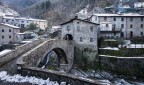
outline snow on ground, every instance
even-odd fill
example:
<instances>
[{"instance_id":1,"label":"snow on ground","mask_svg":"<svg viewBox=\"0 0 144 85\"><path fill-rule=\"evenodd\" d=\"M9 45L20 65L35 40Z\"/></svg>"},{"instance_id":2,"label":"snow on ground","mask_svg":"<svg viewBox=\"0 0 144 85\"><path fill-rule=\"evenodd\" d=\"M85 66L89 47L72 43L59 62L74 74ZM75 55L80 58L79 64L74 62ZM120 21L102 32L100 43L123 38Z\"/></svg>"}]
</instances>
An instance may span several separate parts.
<instances>
[{"instance_id":1,"label":"snow on ground","mask_svg":"<svg viewBox=\"0 0 144 85\"><path fill-rule=\"evenodd\" d=\"M60 85L56 82L52 81L49 80L49 78L46 80L41 79L34 77L26 77L28 76L24 77L22 76L17 74L17 75L12 76L8 75L6 71L1 71L0 74L0 80L7 82L14 83L28 83L40 85ZM65 82L61 82L61 85L65 85Z\"/></svg>"},{"instance_id":2,"label":"snow on ground","mask_svg":"<svg viewBox=\"0 0 144 85\"><path fill-rule=\"evenodd\" d=\"M98 48L100 49L111 50L119 50L119 48L115 47L106 47L104 48Z\"/></svg>"},{"instance_id":3,"label":"snow on ground","mask_svg":"<svg viewBox=\"0 0 144 85\"><path fill-rule=\"evenodd\" d=\"M4 50L0 52L0 56L8 53L9 52L13 51L11 50L8 49Z\"/></svg>"}]
</instances>

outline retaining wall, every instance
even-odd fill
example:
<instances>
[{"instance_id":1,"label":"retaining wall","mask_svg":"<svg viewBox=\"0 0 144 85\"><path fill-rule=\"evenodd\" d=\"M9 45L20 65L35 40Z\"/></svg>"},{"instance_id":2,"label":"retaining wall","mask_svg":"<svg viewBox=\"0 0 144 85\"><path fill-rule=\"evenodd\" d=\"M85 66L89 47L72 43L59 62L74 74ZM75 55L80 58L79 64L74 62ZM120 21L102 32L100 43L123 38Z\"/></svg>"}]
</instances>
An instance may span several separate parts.
<instances>
[{"instance_id":1,"label":"retaining wall","mask_svg":"<svg viewBox=\"0 0 144 85\"><path fill-rule=\"evenodd\" d=\"M120 57L112 56L104 55L100 55L100 58L101 66L103 69L115 72L119 74L121 74L129 76L136 76L137 78L142 77L140 78L144 78L144 57Z\"/></svg>"}]
</instances>

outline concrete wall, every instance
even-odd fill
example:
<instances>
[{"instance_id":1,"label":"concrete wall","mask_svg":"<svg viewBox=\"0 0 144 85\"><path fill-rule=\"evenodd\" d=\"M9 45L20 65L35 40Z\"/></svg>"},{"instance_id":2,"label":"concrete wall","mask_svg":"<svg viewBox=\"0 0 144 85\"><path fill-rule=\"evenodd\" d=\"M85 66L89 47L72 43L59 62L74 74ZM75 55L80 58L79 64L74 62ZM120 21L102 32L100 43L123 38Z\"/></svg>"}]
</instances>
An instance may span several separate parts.
<instances>
[{"instance_id":1,"label":"concrete wall","mask_svg":"<svg viewBox=\"0 0 144 85\"><path fill-rule=\"evenodd\" d=\"M144 64L143 60L144 62L144 57L118 57L104 56L100 56L101 66L103 69L111 71L111 72L115 72L122 75L132 76L136 76L137 78L141 77L144 78Z\"/></svg>"},{"instance_id":2,"label":"concrete wall","mask_svg":"<svg viewBox=\"0 0 144 85\"><path fill-rule=\"evenodd\" d=\"M26 52L32 48L43 42L43 40L35 40L35 41L28 43L18 47L14 50L7 54L0 56L0 66L4 65L5 64L11 60L17 57L18 56L22 55L21 54Z\"/></svg>"}]
</instances>

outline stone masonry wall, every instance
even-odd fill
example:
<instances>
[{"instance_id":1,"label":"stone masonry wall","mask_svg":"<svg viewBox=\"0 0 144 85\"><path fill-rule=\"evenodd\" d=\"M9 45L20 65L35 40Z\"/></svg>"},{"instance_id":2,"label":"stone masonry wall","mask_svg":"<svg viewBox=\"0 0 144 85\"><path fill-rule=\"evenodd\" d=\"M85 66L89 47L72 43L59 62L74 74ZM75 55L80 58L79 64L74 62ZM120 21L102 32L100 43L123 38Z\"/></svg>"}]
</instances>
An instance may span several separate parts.
<instances>
[{"instance_id":1,"label":"stone masonry wall","mask_svg":"<svg viewBox=\"0 0 144 85\"><path fill-rule=\"evenodd\" d=\"M119 74L130 76L135 76L139 78L139 77L144 78L144 57L114 57L104 56L100 56L101 66L103 69L115 72Z\"/></svg>"},{"instance_id":2,"label":"stone masonry wall","mask_svg":"<svg viewBox=\"0 0 144 85\"><path fill-rule=\"evenodd\" d=\"M50 39L52 40L48 40L42 43L28 52L23 55L17 60L17 65L19 65L17 66L22 65L22 67L29 67L29 66L33 67L37 67L40 62L45 56L45 55L51 51L56 48L60 48L63 49L67 56L68 66L68 70L70 70L73 64L74 51L73 42L71 41L60 40Z\"/></svg>"},{"instance_id":3,"label":"stone masonry wall","mask_svg":"<svg viewBox=\"0 0 144 85\"><path fill-rule=\"evenodd\" d=\"M13 50L7 54L0 56L0 66L4 65L5 64L11 60L17 57L18 56L22 55L21 54L26 52L35 46L36 46L44 41L45 40L35 40L35 41L28 43L18 47L14 50Z\"/></svg>"}]
</instances>

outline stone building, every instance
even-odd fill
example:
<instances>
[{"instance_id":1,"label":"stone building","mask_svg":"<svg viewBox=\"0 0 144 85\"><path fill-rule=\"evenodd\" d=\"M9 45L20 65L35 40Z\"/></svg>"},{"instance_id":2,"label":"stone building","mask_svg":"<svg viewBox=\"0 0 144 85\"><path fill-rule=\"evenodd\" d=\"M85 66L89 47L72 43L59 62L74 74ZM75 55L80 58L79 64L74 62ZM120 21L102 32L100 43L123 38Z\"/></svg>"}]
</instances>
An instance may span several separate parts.
<instances>
[{"instance_id":1,"label":"stone building","mask_svg":"<svg viewBox=\"0 0 144 85\"><path fill-rule=\"evenodd\" d=\"M67 39L74 40L76 46L77 45L83 45L81 44L87 45L91 45L96 47L97 49L97 41L99 28L99 24L94 23L80 19L76 18L75 18L73 19L72 19L69 21L61 24L62 32L62 37L63 39Z\"/></svg>"},{"instance_id":2,"label":"stone building","mask_svg":"<svg viewBox=\"0 0 144 85\"><path fill-rule=\"evenodd\" d=\"M20 31L19 27L14 26L12 25L1 23L0 26L0 45L5 44L9 44L11 42L16 42L16 34L19 33L20 33Z\"/></svg>"},{"instance_id":3,"label":"stone building","mask_svg":"<svg viewBox=\"0 0 144 85\"><path fill-rule=\"evenodd\" d=\"M144 36L144 15L142 15L134 13L129 13L113 14L108 14L104 13L106 14L102 13L104 14L94 14L90 17L90 21L95 23L99 23L100 25L100 35L106 37L117 37L128 38L137 37ZM105 31L105 33L102 32Z\"/></svg>"},{"instance_id":4,"label":"stone building","mask_svg":"<svg viewBox=\"0 0 144 85\"><path fill-rule=\"evenodd\" d=\"M77 59L76 60L80 59L80 61L82 61L81 58L85 58L89 61L93 61L94 59L95 58L96 58L98 52L98 48L97 44L98 46L97 42L99 33L99 24L94 23L80 19L79 20L76 16L74 19L72 19L69 21L61 24L62 34L62 39L69 40L73 40L74 42L75 49L75 53L74 54Z\"/></svg>"},{"instance_id":5,"label":"stone building","mask_svg":"<svg viewBox=\"0 0 144 85\"><path fill-rule=\"evenodd\" d=\"M10 17L4 16L2 22L5 23L10 24L14 26L17 26L21 28L25 28L29 27L30 24L33 23L37 25L37 27L41 29L42 30L46 30L47 26L48 28L47 24L48 24L47 20L37 19L30 18L20 17Z\"/></svg>"}]
</instances>

